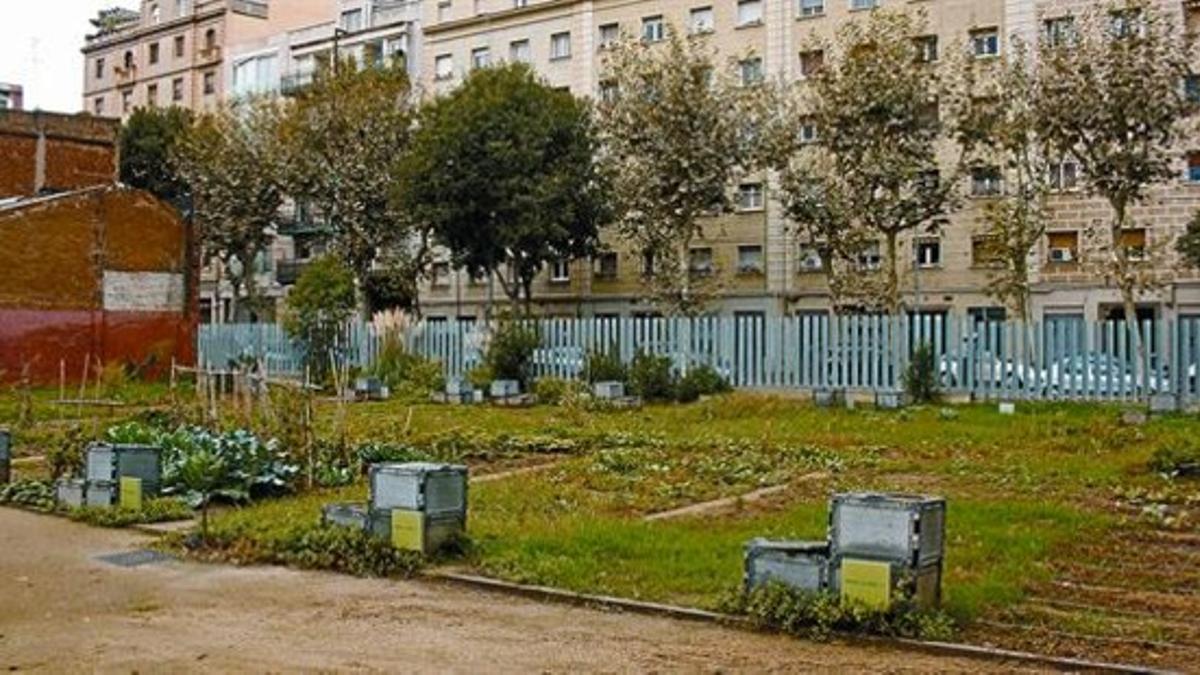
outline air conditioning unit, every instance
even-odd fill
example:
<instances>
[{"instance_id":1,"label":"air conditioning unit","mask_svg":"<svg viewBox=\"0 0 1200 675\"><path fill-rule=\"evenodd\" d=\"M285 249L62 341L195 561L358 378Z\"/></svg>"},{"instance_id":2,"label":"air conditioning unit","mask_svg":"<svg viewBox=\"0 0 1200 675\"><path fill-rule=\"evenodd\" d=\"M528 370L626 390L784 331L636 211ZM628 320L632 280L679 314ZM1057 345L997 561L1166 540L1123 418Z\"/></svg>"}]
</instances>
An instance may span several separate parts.
<instances>
[{"instance_id":1,"label":"air conditioning unit","mask_svg":"<svg viewBox=\"0 0 1200 675\"><path fill-rule=\"evenodd\" d=\"M1051 248L1049 252L1049 257L1052 262L1061 263L1068 263L1074 261L1074 253L1072 249L1068 248Z\"/></svg>"}]
</instances>

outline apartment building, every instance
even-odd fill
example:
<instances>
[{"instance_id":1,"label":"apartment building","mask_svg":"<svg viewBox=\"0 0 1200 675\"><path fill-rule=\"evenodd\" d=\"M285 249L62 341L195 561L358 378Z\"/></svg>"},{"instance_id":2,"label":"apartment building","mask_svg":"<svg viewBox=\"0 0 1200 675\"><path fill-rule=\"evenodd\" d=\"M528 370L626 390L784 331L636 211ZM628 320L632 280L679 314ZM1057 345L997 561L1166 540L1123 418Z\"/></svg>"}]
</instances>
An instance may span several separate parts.
<instances>
[{"instance_id":1,"label":"apartment building","mask_svg":"<svg viewBox=\"0 0 1200 675\"><path fill-rule=\"evenodd\" d=\"M928 23L922 42L934 63L951 50L964 49L979 60L1005 59L1015 35L1033 43L1057 19L1098 3L1094 0L728 0L428 0L423 8L423 83L434 94L454 88L470 70L504 60L529 62L553 86L565 87L581 97L602 95L605 45L623 36L659 41L668 27L706 36L722 60L734 60L743 76L796 81L822 56L810 50L814 37L831 37L842 23L877 8L924 12ZM792 235L773 195L770 175L735 186L737 211L705 223L705 239L694 245L691 262L696 273L720 275L723 292L712 308L715 313L801 313L829 311L829 294L816 248ZM989 263L980 216L982 206L1003 188L1003 178L982 166L963 185L966 202L937 236L908 236L900 242L909 264L902 266L906 303L926 313L952 313L999 318L1006 313L987 293ZM1119 307L1119 293L1083 271L1077 259L1083 229L1109 216L1104 202L1079 194L1075 167L1060 165L1059 193L1053 197L1056 225L1034 253L1036 316L1068 320L1104 318ZM611 251L589 261L566 261L550 268L536 284L533 303L544 314L558 316L645 315L656 311L644 296L645 262L641 254L609 236ZM1134 214L1140 229L1128 233L1131 247L1176 235L1200 205L1200 141L1193 148L1180 148L1178 183L1160 190ZM422 307L431 316L477 316L494 290L486 280L474 280L440 262L422 292ZM1188 273L1145 301L1141 311L1154 315L1200 314L1200 279ZM1200 33L1200 1L1157 0L1192 32ZM862 262L868 269L880 259L868 253Z\"/></svg>"},{"instance_id":2,"label":"apartment building","mask_svg":"<svg viewBox=\"0 0 1200 675\"><path fill-rule=\"evenodd\" d=\"M231 86L233 66L227 58L228 46L250 42L323 21L334 11L335 0L142 0L138 11L107 12L97 22L99 31L88 37L82 50L85 58L83 109L99 116L124 117L140 106L176 106L197 110L212 110L225 98Z\"/></svg>"},{"instance_id":3,"label":"apartment building","mask_svg":"<svg viewBox=\"0 0 1200 675\"><path fill-rule=\"evenodd\" d=\"M21 85L13 84L0 83L0 111L5 110L10 110L19 111L23 109L23 88Z\"/></svg>"}]
</instances>

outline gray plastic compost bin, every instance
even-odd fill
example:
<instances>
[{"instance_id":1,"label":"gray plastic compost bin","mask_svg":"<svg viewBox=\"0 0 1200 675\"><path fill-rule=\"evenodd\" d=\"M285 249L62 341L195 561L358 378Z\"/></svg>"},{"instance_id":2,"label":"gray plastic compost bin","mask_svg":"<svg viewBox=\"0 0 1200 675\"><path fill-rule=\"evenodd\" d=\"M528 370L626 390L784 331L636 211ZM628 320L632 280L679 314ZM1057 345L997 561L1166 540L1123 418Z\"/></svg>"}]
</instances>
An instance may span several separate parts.
<instances>
[{"instance_id":1,"label":"gray plastic compost bin","mask_svg":"<svg viewBox=\"0 0 1200 675\"><path fill-rule=\"evenodd\" d=\"M448 513L434 514L418 512L421 522L422 539L420 552L426 555L434 554L459 538L465 531L465 515L461 513ZM367 532L374 536L394 544L392 540L392 522L393 510L377 509L369 509ZM406 511L400 508L395 511Z\"/></svg>"},{"instance_id":2,"label":"gray plastic compost bin","mask_svg":"<svg viewBox=\"0 0 1200 675\"><path fill-rule=\"evenodd\" d=\"M940 606L943 569L943 562L940 560L914 567L904 562L884 559L878 561L888 563L891 570L891 585L894 597L898 595L912 601L923 610ZM840 593L841 585L841 578L840 574L842 561L846 559L873 560L870 556L836 554L829 564L829 589Z\"/></svg>"},{"instance_id":3,"label":"gray plastic compost bin","mask_svg":"<svg viewBox=\"0 0 1200 675\"><path fill-rule=\"evenodd\" d=\"M944 535L946 504L943 498L898 494L856 493L836 494L831 501L830 514L830 538L832 553L836 556L862 557L898 562L914 568L921 567L941 560L944 552Z\"/></svg>"},{"instance_id":4,"label":"gray plastic compost bin","mask_svg":"<svg viewBox=\"0 0 1200 675\"><path fill-rule=\"evenodd\" d=\"M466 466L423 462L406 463L385 463L371 465L369 473L371 510L383 510L400 509L424 512L432 516L443 515L459 515L465 518L467 509L467 490L468 470Z\"/></svg>"},{"instance_id":5,"label":"gray plastic compost bin","mask_svg":"<svg viewBox=\"0 0 1200 675\"><path fill-rule=\"evenodd\" d=\"M86 463L86 477L89 483L104 482L119 483L121 478L136 478L141 480L143 494L148 497L158 495L161 488L161 451L159 447L138 445L119 445L96 443L88 447Z\"/></svg>"},{"instance_id":6,"label":"gray plastic compost bin","mask_svg":"<svg viewBox=\"0 0 1200 675\"><path fill-rule=\"evenodd\" d=\"M817 592L827 590L829 586L829 543L824 541L776 541L758 538L746 543L744 579L747 592L774 580L793 588Z\"/></svg>"},{"instance_id":7,"label":"gray plastic compost bin","mask_svg":"<svg viewBox=\"0 0 1200 675\"><path fill-rule=\"evenodd\" d=\"M60 479L56 484L56 502L61 505L69 507L82 507L86 505L87 485L86 481L82 479Z\"/></svg>"}]
</instances>

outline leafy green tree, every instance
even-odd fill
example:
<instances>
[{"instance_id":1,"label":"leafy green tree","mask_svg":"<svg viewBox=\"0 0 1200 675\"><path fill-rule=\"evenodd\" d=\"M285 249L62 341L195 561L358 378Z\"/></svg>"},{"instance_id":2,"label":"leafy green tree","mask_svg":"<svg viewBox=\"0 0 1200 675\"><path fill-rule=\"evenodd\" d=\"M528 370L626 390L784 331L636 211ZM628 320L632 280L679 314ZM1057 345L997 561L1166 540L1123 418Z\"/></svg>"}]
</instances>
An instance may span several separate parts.
<instances>
[{"instance_id":1,"label":"leafy green tree","mask_svg":"<svg viewBox=\"0 0 1200 675\"><path fill-rule=\"evenodd\" d=\"M784 205L793 222L833 256L825 265L842 263L838 280L846 286L841 292L864 304L877 304L893 314L901 310L899 236L912 231L935 232L954 205L956 176L941 174L937 154L949 118L947 89L938 69L924 63L914 38L923 32L921 20L895 11L875 11L865 18L841 25L832 41L817 39L804 48L824 53L824 65L796 86L786 120L770 124L771 136L788 139L776 159ZM856 260L868 246L880 244L882 274L866 274Z\"/></svg>"},{"instance_id":2,"label":"leafy green tree","mask_svg":"<svg viewBox=\"0 0 1200 675\"><path fill-rule=\"evenodd\" d=\"M1085 232L1083 259L1094 266L1120 291L1126 320L1133 322L1131 334L1135 353L1145 354L1141 331L1136 322L1137 297L1161 287L1167 266L1153 264L1153 248L1135 251L1125 244L1124 232L1135 225L1131 210L1148 199L1153 189L1178 178L1175 167L1181 142L1189 137L1185 122L1197 107L1189 100L1182 84L1191 71L1193 43L1179 34L1172 19L1148 0L1130 0L1092 8L1075 19L1072 28L1050 42L1044 42L1036 63L1036 110L1041 132L1061 154L1077 160L1082 188L1108 202L1112 216L1105 226ZM1135 359L1140 372L1143 358Z\"/></svg>"},{"instance_id":3,"label":"leafy green tree","mask_svg":"<svg viewBox=\"0 0 1200 675\"><path fill-rule=\"evenodd\" d=\"M148 191L170 203L186 216L190 216L187 182L177 173L177 167L171 162L171 156L179 139L193 123L191 111L176 107L164 108L137 108L123 124L120 134L120 179L125 184Z\"/></svg>"},{"instance_id":4,"label":"leafy green tree","mask_svg":"<svg viewBox=\"0 0 1200 675\"><path fill-rule=\"evenodd\" d=\"M394 197L400 180L398 159L408 152L414 117L411 86L402 62L380 67L358 67L352 59L319 73L313 84L300 92L283 121L282 129L287 158L284 181L290 197L311 204L329 226L331 249L349 265L360 288L366 288L374 265L385 253L391 259L402 258L393 268L414 277L422 272L428 247L412 248L416 225Z\"/></svg>"},{"instance_id":5,"label":"leafy green tree","mask_svg":"<svg viewBox=\"0 0 1200 675\"><path fill-rule=\"evenodd\" d=\"M258 311L261 305L255 278L255 262L267 249L272 240L277 214L283 202L283 190L281 182L283 157L279 132L279 109L276 102L266 99L252 99L234 102L214 113L200 116L177 141L171 153L172 162L191 195L194 219L205 262L216 262L218 274L227 273L234 291L233 314L237 317L237 299L244 293L250 311Z\"/></svg>"},{"instance_id":6,"label":"leafy green tree","mask_svg":"<svg viewBox=\"0 0 1200 675\"><path fill-rule=\"evenodd\" d=\"M327 255L309 264L300 276L288 296L284 326L290 336L304 345L311 376L317 381L323 381L330 373L331 362L337 360L336 348L344 326L354 314L356 306L355 280L352 272L338 256Z\"/></svg>"},{"instance_id":7,"label":"leafy green tree","mask_svg":"<svg viewBox=\"0 0 1200 675\"><path fill-rule=\"evenodd\" d=\"M513 64L474 70L457 90L433 101L423 110L411 152L402 160L401 203L434 232L437 241L448 248L455 265L476 276L488 275L498 280L515 309L524 296L524 312L529 313L533 280L548 263L590 256L597 248L599 226L605 221L604 193L594 157L596 146L590 107L567 92L546 86L526 64Z\"/></svg>"},{"instance_id":8,"label":"leafy green tree","mask_svg":"<svg viewBox=\"0 0 1200 675\"><path fill-rule=\"evenodd\" d=\"M604 75L607 93L598 106L605 175L611 183L615 222L622 236L655 261L654 290L657 302L668 312L690 314L702 311L707 295L690 271L689 251L693 240L704 237L704 227L712 215L733 210L731 188L752 163L754 106L763 87L740 86L728 69L715 67L715 54L703 39L684 37L672 28L664 45L624 39L607 52Z\"/></svg>"},{"instance_id":9,"label":"leafy green tree","mask_svg":"<svg viewBox=\"0 0 1200 675\"><path fill-rule=\"evenodd\" d=\"M1176 251L1186 265L1195 268L1200 268L1200 212L1198 210L1186 227L1185 231L1176 242Z\"/></svg>"}]
</instances>

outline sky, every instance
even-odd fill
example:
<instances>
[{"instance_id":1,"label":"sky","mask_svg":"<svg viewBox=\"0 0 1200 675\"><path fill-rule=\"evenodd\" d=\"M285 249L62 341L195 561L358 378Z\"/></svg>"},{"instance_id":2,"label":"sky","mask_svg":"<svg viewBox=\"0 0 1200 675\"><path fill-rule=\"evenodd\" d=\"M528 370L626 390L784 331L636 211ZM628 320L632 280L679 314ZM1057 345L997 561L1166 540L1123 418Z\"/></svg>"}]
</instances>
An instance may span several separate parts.
<instances>
[{"instance_id":1,"label":"sky","mask_svg":"<svg viewBox=\"0 0 1200 675\"><path fill-rule=\"evenodd\" d=\"M80 51L86 34L93 29L88 19L94 18L100 9L116 6L137 7L137 0L0 0L0 82L22 85L24 89L24 107L30 110L38 108L62 112L78 112L82 109L83 61Z\"/></svg>"}]
</instances>

